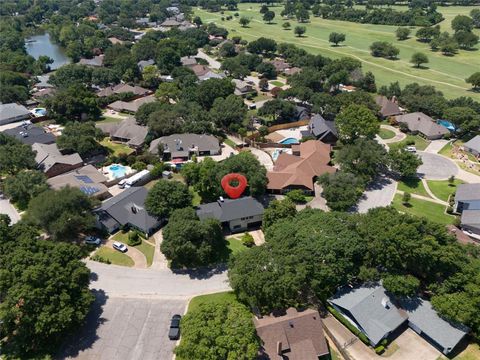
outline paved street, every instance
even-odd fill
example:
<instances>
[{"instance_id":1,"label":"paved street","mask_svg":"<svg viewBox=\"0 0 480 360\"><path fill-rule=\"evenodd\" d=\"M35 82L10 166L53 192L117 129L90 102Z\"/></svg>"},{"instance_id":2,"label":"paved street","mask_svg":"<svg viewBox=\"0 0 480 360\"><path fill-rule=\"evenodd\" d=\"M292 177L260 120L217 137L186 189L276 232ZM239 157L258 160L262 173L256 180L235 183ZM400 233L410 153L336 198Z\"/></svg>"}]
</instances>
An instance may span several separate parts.
<instances>
[{"instance_id":1,"label":"paved street","mask_svg":"<svg viewBox=\"0 0 480 360\"><path fill-rule=\"evenodd\" d=\"M220 69L221 65L221 63L205 53L203 50L199 49L197 55L196 53L195 57L204 59L205 60L208 62L210 68L215 69Z\"/></svg>"},{"instance_id":2,"label":"paved street","mask_svg":"<svg viewBox=\"0 0 480 360\"><path fill-rule=\"evenodd\" d=\"M431 142L424 151L428 153L431 153L436 154L449 142L448 140L440 139L439 140L435 140L431 141Z\"/></svg>"},{"instance_id":3,"label":"paved street","mask_svg":"<svg viewBox=\"0 0 480 360\"><path fill-rule=\"evenodd\" d=\"M170 319L173 314L183 314L187 303L187 299L149 299L127 298L111 298L99 292L96 295L96 301L87 319L86 323L78 333L71 340L70 345L61 351L60 357L65 359L104 360L164 360L171 359L175 341L168 340L168 334Z\"/></svg>"},{"instance_id":4,"label":"paved street","mask_svg":"<svg viewBox=\"0 0 480 360\"><path fill-rule=\"evenodd\" d=\"M369 210L373 208L380 207L385 207L390 205L394 197L397 186L396 182L391 179L387 178L381 178L368 185L366 190L362 197L354 209L354 211L361 213L365 213Z\"/></svg>"},{"instance_id":5,"label":"paved street","mask_svg":"<svg viewBox=\"0 0 480 360\"><path fill-rule=\"evenodd\" d=\"M9 200L0 198L0 214L5 214L9 216L11 220L11 223L14 224L20 220L20 216L16 209L10 204Z\"/></svg>"},{"instance_id":6,"label":"paved street","mask_svg":"<svg viewBox=\"0 0 480 360\"><path fill-rule=\"evenodd\" d=\"M452 175L456 176L458 172L458 168L454 162L442 156L435 154L424 152L418 152L418 155L421 156L423 163L417 170L419 176L428 180L442 180L447 179Z\"/></svg>"}]
</instances>

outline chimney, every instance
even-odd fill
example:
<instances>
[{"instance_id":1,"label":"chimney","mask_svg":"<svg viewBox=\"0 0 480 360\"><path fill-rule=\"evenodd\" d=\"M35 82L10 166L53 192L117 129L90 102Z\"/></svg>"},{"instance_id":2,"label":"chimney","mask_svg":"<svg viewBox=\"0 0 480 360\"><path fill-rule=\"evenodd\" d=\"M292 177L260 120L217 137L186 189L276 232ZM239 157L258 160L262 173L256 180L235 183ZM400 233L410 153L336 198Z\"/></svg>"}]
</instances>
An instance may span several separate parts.
<instances>
[{"instance_id":1,"label":"chimney","mask_svg":"<svg viewBox=\"0 0 480 360\"><path fill-rule=\"evenodd\" d=\"M289 321L289 324L292 329L294 326L293 321Z\"/></svg>"},{"instance_id":2,"label":"chimney","mask_svg":"<svg viewBox=\"0 0 480 360\"><path fill-rule=\"evenodd\" d=\"M137 213L137 209L135 205L132 205L131 208L132 213L136 214Z\"/></svg>"},{"instance_id":3,"label":"chimney","mask_svg":"<svg viewBox=\"0 0 480 360\"><path fill-rule=\"evenodd\" d=\"M277 344L277 354L281 356L282 354L282 342L278 341Z\"/></svg>"},{"instance_id":4,"label":"chimney","mask_svg":"<svg viewBox=\"0 0 480 360\"><path fill-rule=\"evenodd\" d=\"M417 121L420 121L422 119L419 117L418 116Z\"/></svg>"}]
</instances>

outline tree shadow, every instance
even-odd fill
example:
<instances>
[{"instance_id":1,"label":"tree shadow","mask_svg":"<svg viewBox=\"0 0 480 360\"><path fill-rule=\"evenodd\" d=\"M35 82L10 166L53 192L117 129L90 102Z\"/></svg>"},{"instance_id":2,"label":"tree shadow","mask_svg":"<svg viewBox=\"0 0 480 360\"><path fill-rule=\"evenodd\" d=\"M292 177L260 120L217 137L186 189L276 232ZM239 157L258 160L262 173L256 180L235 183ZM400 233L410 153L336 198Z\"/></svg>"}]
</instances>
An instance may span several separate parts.
<instances>
[{"instance_id":1,"label":"tree shadow","mask_svg":"<svg viewBox=\"0 0 480 360\"><path fill-rule=\"evenodd\" d=\"M424 70L428 70L429 68L428 66L424 66L422 65L418 66L414 65L416 66L411 66L415 69Z\"/></svg>"}]
</instances>

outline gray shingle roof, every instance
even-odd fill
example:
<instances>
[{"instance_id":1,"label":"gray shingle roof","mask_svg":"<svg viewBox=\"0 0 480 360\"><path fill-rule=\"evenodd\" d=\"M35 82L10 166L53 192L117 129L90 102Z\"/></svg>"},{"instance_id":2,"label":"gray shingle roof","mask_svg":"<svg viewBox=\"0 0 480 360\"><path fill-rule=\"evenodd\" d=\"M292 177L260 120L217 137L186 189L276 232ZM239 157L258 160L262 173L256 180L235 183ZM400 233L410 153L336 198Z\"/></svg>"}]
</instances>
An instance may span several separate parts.
<instances>
[{"instance_id":1,"label":"gray shingle roof","mask_svg":"<svg viewBox=\"0 0 480 360\"><path fill-rule=\"evenodd\" d=\"M396 116L396 120L401 123L405 123L410 131L417 131L423 134L428 137L438 136L445 135L450 133L448 129L438 124L430 117L420 112L416 112L403 115Z\"/></svg>"},{"instance_id":2,"label":"gray shingle roof","mask_svg":"<svg viewBox=\"0 0 480 360\"><path fill-rule=\"evenodd\" d=\"M330 121L326 120L319 114L314 114L309 122L309 126L313 135L320 138L320 140L326 136L327 134L331 133L337 137L338 137L338 132L335 125L334 121Z\"/></svg>"},{"instance_id":3,"label":"gray shingle roof","mask_svg":"<svg viewBox=\"0 0 480 360\"><path fill-rule=\"evenodd\" d=\"M407 317L398 310L391 302L383 287L378 284L371 284L352 289L348 287L340 289L335 296L329 299L329 302L350 312L356 322L363 330L372 343L376 345L383 337L400 326L405 321Z\"/></svg>"},{"instance_id":4,"label":"gray shingle roof","mask_svg":"<svg viewBox=\"0 0 480 360\"><path fill-rule=\"evenodd\" d=\"M68 186L78 188L87 195L92 196L100 196L105 194L109 191L105 184L108 179L92 165L87 165L71 172L59 175L51 178L47 180L48 184L54 189L59 189Z\"/></svg>"},{"instance_id":5,"label":"gray shingle roof","mask_svg":"<svg viewBox=\"0 0 480 360\"><path fill-rule=\"evenodd\" d=\"M455 200L458 201L469 201L480 200L480 183L476 183L472 184L461 184L457 186L456 194L455 195Z\"/></svg>"},{"instance_id":6,"label":"gray shingle roof","mask_svg":"<svg viewBox=\"0 0 480 360\"><path fill-rule=\"evenodd\" d=\"M0 124L5 124L10 122L17 121L24 119L29 118L31 114L30 113L27 108L22 105L19 105L15 103L10 103L6 104L0 104Z\"/></svg>"},{"instance_id":7,"label":"gray shingle roof","mask_svg":"<svg viewBox=\"0 0 480 360\"><path fill-rule=\"evenodd\" d=\"M153 140L150 145L149 151L154 154L158 154L158 147L159 143L165 144L164 145L165 150L170 150L172 158L179 157L188 156L188 150L183 150L195 146L199 152L203 152L210 151L212 155L220 152L220 147L218 139L211 135L187 134L174 134L172 135L163 137ZM177 145L180 141L181 147L177 151Z\"/></svg>"},{"instance_id":8,"label":"gray shingle roof","mask_svg":"<svg viewBox=\"0 0 480 360\"><path fill-rule=\"evenodd\" d=\"M148 133L148 127L140 125L138 125L135 119L130 117L124 120L115 127L110 128L110 136L114 138L120 139L124 139L128 145L136 146L140 146L143 144Z\"/></svg>"},{"instance_id":9,"label":"gray shingle roof","mask_svg":"<svg viewBox=\"0 0 480 360\"><path fill-rule=\"evenodd\" d=\"M91 66L95 66L99 67L103 66L104 56L105 55L101 55L97 56L92 57L94 58L88 59L84 58L80 59L79 64L84 65Z\"/></svg>"},{"instance_id":10,"label":"gray shingle roof","mask_svg":"<svg viewBox=\"0 0 480 360\"><path fill-rule=\"evenodd\" d=\"M223 203L219 200L216 202L200 205L197 209L197 216L202 220L210 218L214 218L222 222L227 222L245 217L262 215L264 211L263 205L255 199L251 197L243 197L238 199L224 199Z\"/></svg>"},{"instance_id":11,"label":"gray shingle roof","mask_svg":"<svg viewBox=\"0 0 480 360\"><path fill-rule=\"evenodd\" d=\"M464 147L468 149L473 150L480 153L480 135L476 135L476 136L466 143L465 142Z\"/></svg>"},{"instance_id":12,"label":"gray shingle roof","mask_svg":"<svg viewBox=\"0 0 480 360\"><path fill-rule=\"evenodd\" d=\"M465 225L473 227L478 228L480 229L480 210L465 210L462 212L461 221L461 225Z\"/></svg>"},{"instance_id":13,"label":"gray shingle roof","mask_svg":"<svg viewBox=\"0 0 480 360\"><path fill-rule=\"evenodd\" d=\"M50 144L55 143L55 137L52 133L47 133L41 128L34 125L28 125L24 126L20 126L10 129L5 130L4 133L15 138L25 144L30 145L35 143Z\"/></svg>"},{"instance_id":14,"label":"gray shingle roof","mask_svg":"<svg viewBox=\"0 0 480 360\"><path fill-rule=\"evenodd\" d=\"M78 153L63 155L59 150L56 144L46 144L34 143L32 146L32 150L37 153L35 159L39 167L45 172L46 172L56 164L78 165L84 162Z\"/></svg>"}]
</instances>

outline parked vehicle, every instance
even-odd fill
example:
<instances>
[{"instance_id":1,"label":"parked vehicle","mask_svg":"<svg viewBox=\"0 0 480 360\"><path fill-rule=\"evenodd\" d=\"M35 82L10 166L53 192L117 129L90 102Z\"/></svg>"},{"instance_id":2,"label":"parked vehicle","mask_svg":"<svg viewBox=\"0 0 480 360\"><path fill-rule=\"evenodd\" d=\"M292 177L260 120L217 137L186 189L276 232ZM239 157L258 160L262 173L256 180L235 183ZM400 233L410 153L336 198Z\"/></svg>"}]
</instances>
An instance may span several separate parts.
<instances>
[{"instance_id":1,"label":"parked vehicle","mask_svg":"<svg viewBox=\"0 0 480 360\"><path fill-rule=\"evenodd\" d=\"M176 314L172 317L169 331L168 336L170 340L178 340L180 336L180 326L181 316L177 314Z\"/></svg>"},{"instance_id":2,"label":"parked vehicle","mask_svg":"<svg viewBox=\"0 0 480 360\"><path fill-rule=\"evenodd\" d=\"M417 151L417 150L415 146L408 146L406 149L406 151L414 153L418 152Z\"/></svg>"},{"instance_id":3,"label":"parked vehicle","mask_svg":"<svg viewBox=\"0 0 480 360\"><path fill-rule=\"evenodd\" d=\"M125 253L128 249L126 245L122 243L118 242L114 242L113 244L113 248L123 253Z\"/></svg>"},{"instance_id":4,"label":"parked vehicle","mask_svg":"<svg viewBox=\"0 0 480 360\"><path fill-rule=\"evenodd\" d=\"M118 184L120 188L128 188L133 186L138 183L142 182L143 183L147 181L150 177L150 171L148 170L142 170L129 178L121 180Z\"/></svg>"},{"instance_id":5,"label":"parked vehicle","mask_svg":"<svg viewBox=\"0 0 480 360\"><path fill-rule=\"evenodd\" d=\"M97 246L101 244L101 239L97 237L93 236L87 236L85 239L85 243L89 245L93 245Z\"/></svg>"}]
</instances>

